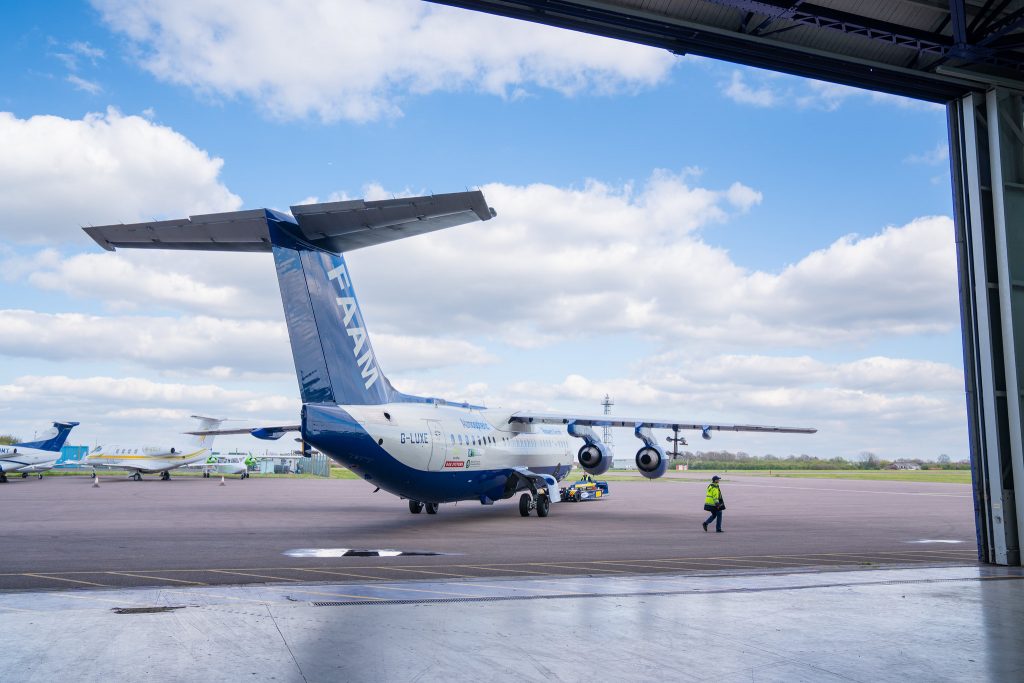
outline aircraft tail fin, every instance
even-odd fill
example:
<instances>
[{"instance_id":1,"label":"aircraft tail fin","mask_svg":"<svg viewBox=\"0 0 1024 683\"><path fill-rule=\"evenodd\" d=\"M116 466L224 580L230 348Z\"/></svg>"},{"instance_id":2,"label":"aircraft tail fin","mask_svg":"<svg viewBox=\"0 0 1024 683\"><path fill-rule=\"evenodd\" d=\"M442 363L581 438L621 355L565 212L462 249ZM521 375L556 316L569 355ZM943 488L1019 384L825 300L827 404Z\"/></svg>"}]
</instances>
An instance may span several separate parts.
<instances>
[{"instance_id":1,"label":"aircraft tail fin","mask_svg":"<svg viewBox=\"0 0 1024 683\"><path fill-rule=\"evenodd\" d=\"M196 431L203 431L216 430L222 423L224 419L206 417L197 415L190 416L200 423ZM212 449L214 437L216 436L212 434L198 434L193 436L193 440L192 445L196 447L204 447Z\"/></svg>"},{"instance_id":2,"label":"aircraft tail fin","mask_svg":"<svg viewBox=\"0 0 1024 683\"><path fill-rule=\"evenodd\" d=\"M291 207L292 216L267 209L197 216L186 219L135 224L89 227L84 230L105 249L134 248L273 252L300 391L303 403L368 405L411 399L395 390L379 368L350 279L343 252L493 217L496 212L488 207L480 190L457 193L376 201L357 200Z\"/></svg>"},{"instance_id":3,"label":"aircraft tail fin","mask_svg":"<svg viewBox=\"0 0 1024 683\"><path fill-rule=\"evenodd\" d=\"M55 452L60 452L66 441L68 436L73 428L81 423L77 422L59 422L55 421L50 429L39 438L34 441L15 444L17 446Z\"/></svg>"}]
</instances>

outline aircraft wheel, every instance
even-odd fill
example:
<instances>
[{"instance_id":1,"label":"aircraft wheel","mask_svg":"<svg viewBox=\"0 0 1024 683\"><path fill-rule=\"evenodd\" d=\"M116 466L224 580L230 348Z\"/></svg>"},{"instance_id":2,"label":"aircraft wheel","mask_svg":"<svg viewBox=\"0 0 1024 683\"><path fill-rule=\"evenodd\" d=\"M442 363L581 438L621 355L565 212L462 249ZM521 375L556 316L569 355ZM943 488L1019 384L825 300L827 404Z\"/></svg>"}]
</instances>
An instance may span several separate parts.
<instances>
[{"instance_id":1,"label":"aircraft wheel","mask_svg":"<svg viewBox=\"0 0 1024 683\"><path fill-rule=\"evenodd\" d=\"M165 471L161 473L161 480L164 481L170 480L170 476L168 472Z\"/></svg>"},{"instance_id":2,"label":"aircraft wheel","mask_svg":"<svg viewBox=\"0 0 1024 683\"><path fill-rule=\"evenodd\" d=\"M550 505L550 498L546 495L538 495L536 505L537 517L546 517L549 515Z\"/></svg>"},{"instance_id":3,"label":"aircraft wheel","mask_svg":"<svg viewBox=\"0 0 1024 683\"><path fill-rule=\"evenodd\" d=\"M412 514L419 514L423 509L424 505L422 502L410 500L408 502L409 509Z\"/></svg>"},{"instance_id":4,"label":"aircraft wheel","mask_svg":"<svg viewBox=\"0 0 1024 683\"><path fill-rule=\"evenodd\" d=\"M21 478L25 479L29 477L28 473L24 472L21 473Z\"/></svg>"},{"instance_id":5,"label":"aircraft wheel","mask_svg":"<svg viewBox=\"0 0 1024 683\"><path fill-rule=\"evenodd\" d=\"M136 472L129 476L129 477L135 481L140 481L142 477L141 476L140 472Z\"/></svg>"},{"instance_id":6,"label":"aircraft wheel","mask_svg":"<svg viewBox=\"0 0 1024 683\"><path fill-rule=\"evenodd\" d=\"M519 511L522 517L528 517L533 506L531 494L525 493L521 495L519 502Z\"/></svg>"},{"instance_id":7,"label":"aircraft wheel","mask_svg":"<svg viewBox=\"0 0 1024 683\"><path fill-rule=\"evenodd\" d=\"M43 474L41 473L40 472L37 476L37 478L41 480L43 478Z\"/></svg>"},{"instance_id":8,"label":"aircraft wheel","mask_svg":"<svg viewBox=\"0 0 1024 683\"><path fill-rule=\"evenodd\" d=\"M425 507L427 514L434 515L438 514L439 504L437 503L426 503Z\"/></svg>"},{"instance_id":9,"label":"aircraft wheel","mask_svg":"<svg viewBox=\"0 0 1024 683\"><path fill-rule=\"evenodd\" d=\"M2 472L0 472L0 483L7 483L8 481L6 474Z\"/></svg>"}]
</instances>

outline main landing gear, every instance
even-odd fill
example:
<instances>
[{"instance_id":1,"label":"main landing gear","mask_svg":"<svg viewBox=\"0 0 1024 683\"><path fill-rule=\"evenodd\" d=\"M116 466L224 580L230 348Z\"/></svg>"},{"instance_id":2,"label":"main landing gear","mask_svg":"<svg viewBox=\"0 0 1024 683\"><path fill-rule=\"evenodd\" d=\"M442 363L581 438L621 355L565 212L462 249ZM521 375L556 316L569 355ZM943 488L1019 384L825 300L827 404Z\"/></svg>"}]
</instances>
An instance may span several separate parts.
<instances>
[{"instance_id":1,"label":"main landing gear","mask_svg":"<svg viewBox=\"0 0 1024 683\"><path fill-rule=\"evenodd\" d=\"M521 516L525 517L529 516L531 511L536 510L537 517L548 517L550 509L550 499L547 494L539 493L535 496L528 493L523 493L520 498L519 503L519 509Z\"/></svg>"},{"instance_id":2,"label":"main landing gear","mask_svg":"<svg viewBox=\"0 0 1024 683\"><path fill-rule=\"evenodd\" d=\"M438 503L424 503L419 501L409 500L409 509L412 514L419 514L425 507L427 514L433 515L438 513L439 505Z\"/></svg>"},{"instance_id":3,"label":"main landing gear","mask_svg":"<svg viewBox=\"0 0 1024 683\"><path fill-rule=\"evenodd\" d=\"M161 481L167 481L171 479L170 475L168 471L162 471L160 477Z\"/></svg>"},{"instance_id":4,"label":"main landing gear","mask_svg":"<svg viewBox=\"0 0 1024 683\"><path fill-rule=\"evenodd\" d=\"M143 478L142 477L140 472L134 472L133 474L129 475L129 478L135 481L139 481Z\"/></svg>"}]
</instances>

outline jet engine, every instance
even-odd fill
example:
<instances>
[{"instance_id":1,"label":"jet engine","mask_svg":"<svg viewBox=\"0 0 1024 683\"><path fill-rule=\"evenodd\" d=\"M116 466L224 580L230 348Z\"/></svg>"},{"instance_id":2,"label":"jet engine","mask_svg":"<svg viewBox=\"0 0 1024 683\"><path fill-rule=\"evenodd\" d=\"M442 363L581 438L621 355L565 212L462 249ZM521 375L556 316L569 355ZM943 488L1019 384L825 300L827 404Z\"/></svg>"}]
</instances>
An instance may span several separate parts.
<instances>
[{"instance_id":1,"label":"jet engine","mask_svg":"<svg viewBox=\"0 0 1024 683\"><path fill-rule=\"evenodd\" d=\"M586 444L580 448L577 455L580 464L586 472L592 475L601 475L608 471L612 463L612 458L604 444L600 442Z\"/></svg>"},{"instance_id":2,"label":"jet engine","mask_svg":"<svg viewBox=\"0 0 1024 683\"><path fill-rule=\"evenodd\" d=\"M662 448L656 443L649 427L645 427L640 423L634 427L634 435L645 444L636 452L635 463L642 476L651 479L658 478L664 475L667 469L668 461Z\"/></svg>"},{"instance_id":3,"label":"jet engine","mask_svg":"<svg viewBox=\"0 0 1024 683\"><path fill-rule=\"evenodd\" d=\"M662 449L656 446L644 446L637 451L635 459L636 467L643 476L651 479L658 478L664 475L667 469L668 462Z\"/></svg>"},{"instance_id":4,"label":"jet engine","mask_svg":"<svg viewBox=\"0 0 1024 683\"><path fill-rule=\"evenodd\" d=\"M568 423L567 428L570 435L584 440L585 444L578 451L578 460L581 466L589 475L601 475L608 471L612 463L612 457L607 448L600 440L591 427L579 425L574 421Z\"/></svg>"}]
</instances>

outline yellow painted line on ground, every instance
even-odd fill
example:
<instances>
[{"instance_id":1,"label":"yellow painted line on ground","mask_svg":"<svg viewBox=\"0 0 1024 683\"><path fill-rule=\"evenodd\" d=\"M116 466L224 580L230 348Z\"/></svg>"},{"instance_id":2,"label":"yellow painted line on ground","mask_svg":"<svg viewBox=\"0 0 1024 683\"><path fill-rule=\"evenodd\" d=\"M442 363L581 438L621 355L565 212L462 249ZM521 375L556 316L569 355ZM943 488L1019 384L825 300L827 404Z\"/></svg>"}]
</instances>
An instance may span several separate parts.
<instances>
[{"instance_id":1,"label":"yellow painted line on ground","mask_svg":"<svg viewBox=\"0 0 1024 683\"><path fill-rule=\"evenodd\" d=\"M218 599L237 601L249 604L260 605L265 605L269 602L265 600L254 600L250 598L243 598L232 596L204 592L200 594L204 599L212 597ZM201 605L205 607L209 605Z\"/></svg>"},{"instance_id":2,"label":"yellow painted line on ground","mask_svg":"<svg viewBox=\"0 0 1024 683\"><path fill-rule=\"evenodd\" d=\"M33 573L25 573L20 576L28 576L37 578L48 579L59 581L64 581L79 584L108 588L113 586L106 584L92 582L74 579L65 578ZM83 573L102 573L100 572L80 572Z\"/></svg>"},{"instance_id":3,"label":"yellow painted line on ground","mask_svg":"<svg viewBox=\"0 0 1024 683\"><path fill-rule=\"evenodd\" d=\"M381 577L372 575L360 574L352 572L346 572L334 570L330 570L309 568L295 568L296 571L314 572L323 574L368 579L374 581L383 581L387 579ZM373 566L368 569L375 569Z\"/></svg>"},{"instance_id":4,"label":"yellow painted line on ground","mask_svg":"<svg viewBox=\"0 0 1024 683\"><path fill-rule=\"evenodd\" d=\"M510 591L513 595L518 591L528 591L540 593L547 595L585 595L587 594L574 591L553 591L549 589L533 588L529 588L521 585L517 585ZM499 589L509 590L509 586L492 585L480 583L464 583L454 582L453 585Z\"/></svg>"},{"instance_id":5,"label":"yellow painted line on ground","mask_svg":"<svg viewBox=\"0 0 1024 683\"><path fill-rule=\"evenodd\" d=\"M372 588L384 590L403 591L458 597L479 597L478 595L467 593L451 592L423 589L416 589L399 586L392 586L385 584L373 584ZM371 587L369 585L365 587Z\"/></svg>"},{"instance_id":6,"label":"yellow painted line on ground","mask_svg":"<svg viewBox=\"0 0 1024 683\"><path fill-rule=\"evenodd\" d=\"M60 598L68 598L84 600L96 602L103 602L121 605L141 605L143 604L133 600L117 599L98 597L89 593L83 592L73 593L67 592L60 593Z\"/></svg>"},{"instance_id":7,"label":"yellow painted line on ground","mask_svg":"<svg viewBox=\"0 0 1024 683\"><path fill-rule=\"evenodd\" d=\"M282 581L295 582L299 582L298 579L287 578L239 571L218 569L205 570L214 573L221 573L231 575L235 575L248 576Z\"/></svg>"},{"instance_id":8,"label":"yellow painted line on ground","mask_svg":"<svg viewBox=\"0 0 1024 683\"><path fill-rule=\"evenodd\" d=\"M552 567L568 569L579 571L594 571L617 574L629 574L631 572L594 567L580 567L580 566L565 564L567 565L548 563L530 563L531 566ZM587 564L586 562L582 562L579 564Z\"/></svg>"},{"instance_id":9,"label":"yellow painted line on ground","mask_svg":"<svg viewBox=\"0 0 1024 683\"><path fill-rule=\"evenodd\" d=\"M388 568L381 567L381 570L410 572L419 573L442 576L449 576L459 578L474 578L474 575L459 574L452 572L442 572L419 569L414 569L394 567L386 567Z\"/></svg>"},{"instance_id":10,"label":"yellow painted line on ground","mask_svg":"<svg viewBox=\"0 0 1024 683\"><path fill-rule=\"evenodd\" d=\"M456 566L469 569L476 569L489 571L522 573L527 574L543 576L547 576L551 574L547 572L534 571L518 569L511 569L499 566L458 565L457 565Z\"/></svg>"},{"instance_id":11,"label":"yellow painted line on ground","mask_svg":"<svg viewBox=\"0 0 1024 683\"><path fill-rule=\"evenodd\" d=\"M150 579L202 586L205 586L209 584L201 582L176 579L160 576L154 576L129 572L106 571L106 574L125 576Z\"/></svg>"},{"instance_id":12,"label":"yellow painted line on ground","mask_svg":"<svg viewBox=\"0 0 1024 683\"><path fill-rule=\"evenodd\" d=\"M632 567L644 569L656 569L666 571L671 571L673 568L664 565L652 564L645 564L640 562L617 560L595 560L591 563L600 565L610 564L619 567Z\"/></svg>"},{"instance_id":13,"label":"yellow painted line on ground","mask_svg":"<svg viewBox=\"0 0 1024 683\"><path fill-rule=\"evenodd\" d=\"M42 613L42 610L32 610L12 607L0 605L0 610L7 610L15 612L24 613Z\"/></svg>"},{"instance_id":14,"label":"yellow painted line on ground","mask_svg":"<svg viewBox=\"0 0 1024 683\"><path fill-rule=\"evenodd\" d=\"M384 600L384 598L370 596L358 595L334 592L327 592L302 589L287 588L276 586L269 586L265 588L272 590L287 591L291 593L298 593L331 597L341 597L359 599L370 601L375 601Z\"/></svg>"}]
</instances>

